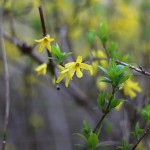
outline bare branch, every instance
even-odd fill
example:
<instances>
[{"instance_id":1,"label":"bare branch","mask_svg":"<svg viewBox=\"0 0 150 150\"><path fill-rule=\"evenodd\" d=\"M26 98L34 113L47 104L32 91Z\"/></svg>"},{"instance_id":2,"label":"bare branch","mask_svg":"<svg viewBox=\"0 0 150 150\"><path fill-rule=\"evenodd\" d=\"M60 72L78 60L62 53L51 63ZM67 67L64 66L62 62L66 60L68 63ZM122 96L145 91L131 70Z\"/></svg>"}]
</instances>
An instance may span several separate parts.
<instances>
[{"instance_id":1,"label":"bare branch","mask_svg":"<svg viewBox=\"0 0 150 150\"><path fill-rule=\"evenodd\" d=\"M145 71L141 66L138 68L132 65L130 65L124 62L122 62L118 60L115 61L117 62L115 63L120 64L124 66L130 66L131 69L144 75L150 76L150 72Z\"/></svg>"}]
</instances>

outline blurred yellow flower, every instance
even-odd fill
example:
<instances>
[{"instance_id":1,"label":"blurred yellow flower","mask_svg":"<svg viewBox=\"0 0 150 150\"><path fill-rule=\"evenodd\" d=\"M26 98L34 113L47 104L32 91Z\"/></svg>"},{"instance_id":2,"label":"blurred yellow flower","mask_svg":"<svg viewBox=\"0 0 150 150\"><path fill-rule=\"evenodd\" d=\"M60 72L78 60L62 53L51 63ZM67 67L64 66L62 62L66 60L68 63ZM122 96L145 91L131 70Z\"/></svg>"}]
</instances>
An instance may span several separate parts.
<instances>
[{"instance_id":1,"label":"blurred yellow flower","mask_svg":"<svg viewBox=\"0 0 150 150\"><path fill-rule=\"evenodd\" d=\"M123 102L122 102L116 107L115 108L118 112L121 108L123 104Z\"/></svg>"},{"instance_id":2,"label":"blurred yellow flower","mask_svg":"<svg viewBox=\"0 0 150 150\"><path fill-rule=\"evenodd\" d=\"M61 75L57 78L56 83L59 83L62 79L66 77L66 81L65 84L67 88L69 84L69 83L72 78L70 73L69 70L70 69L65 69L65 67L64 67L60 65L58 66L60 70L59 74Z\"/></svg>"},{"instance_id":3,"label":"blurred yellow flower","mask_svg":"<svg viewBox=\"0 0 150 150\"><path fill-rule=\"evenodd\" d=\"M107 86L107 83L105 82L99 82L104 78L102 77L98 77L96 81L97 86L100 91L102 90L102 91L106 90Z\"/></svg>"},{"instance_id":4,"label":"blurred yellow flower","mask_svg":"<svg viewBox=\"0 0 150 150\"><path fill-rule=\"evenodd\" d=\"M45 75L46 73L47 65L48 64L44 63L42 64L36 68L35 69L35 70L39 76L40 75L42 74Z\"/></svg>"},{"instance_id":5,"label":"blurred yellow flower","mask_svg":"<svg viewBox=\"0 0 150 150\"><path fill-rule=\"evenodd\" d=\"M50 35L47 35L43 38L38 40L35 40L35 42L39 42L40 43L39 52L42 52L44 49L45 46L51 53L51 43L49 43L55 40L52 38L50 38Z\"/></svg>"},{"instance_id":6,"label":"blurred yellow flower","mask_svg":"<svg viewBox=\"0 0 150 150\"><path fill-rule=\"evenodd\" d=\"M139 31L139 16L138 9L134 6L136 5L131 6L133 5L126 4L126 3L122 1L118 1L116 0L116 5L115 5L117 9L116 10L116 14L115 18L113 17L110 23L111 25L111 29L114 30L112 31L117 30L117 34L125 40L127 40L136 36L137 36L138 32L136 31Z\"/></svg>"},{"instance_id":7,"label":"blurred yellow flower","mask_svg":"<svg viewBox=\"0 0 150 150\"><path fill-rule=\"evenodd\" d=\"M129 79L124 83L123 90L124 94L130 96L131 100L132 99L136 97L136 92L141 92L141 88L139 87L138 82L133 82L133 81Z\"/></svg>"},{"instance_id":8,"label":"blurred yellow flower","mask_svg":"<svg viewBox=\"0 0 150 150\"><path fill-rule=\"evenodd\" d=\"M92 55L94 58L95 59L92 64L93 68L94 72L93 70L94 74L96 74L98 70L98 67L96 66L100 65L105 68L107 68L108 65L107 58L106 54L101 50L97 50L99 51L94 51L93 50Z\"/></svg>"}]
</instances>

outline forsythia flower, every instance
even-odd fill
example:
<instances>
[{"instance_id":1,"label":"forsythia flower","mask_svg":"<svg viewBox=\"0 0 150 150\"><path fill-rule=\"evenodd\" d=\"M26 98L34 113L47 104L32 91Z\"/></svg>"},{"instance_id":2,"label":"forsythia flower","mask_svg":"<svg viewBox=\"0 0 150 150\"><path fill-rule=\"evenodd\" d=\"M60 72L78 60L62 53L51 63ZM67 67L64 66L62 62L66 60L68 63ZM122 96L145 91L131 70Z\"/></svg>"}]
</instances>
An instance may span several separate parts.
<instances>
[{"instance_id":1,"label":"forsythia flower","mask_svg":"<svg viewBox=\"0 0 150 150\"><path fill-rule=\"evenodd\" d=\"M136 97L136 93L134 92L141 92L141 88L139 86L137 82L133 82L132 80L128 79L124 84L123 91L125 95L129 95L131 99L135 98Z\"/></svg>"},{"instance_id":2,"label":"forsythia flower","mask_svg":"<svg viewBox=\"0 0 150 150\"><path fill-rule=\"evenodd\" d=\"M44 47L48 47L47 48L51 53L51 46L50 42L54 41L54 39L49 37L51 36L49 35L45 36L44 38L37 40L34 41L36 42L40 42L41 43L39 48L39 52L42 52L44 48Z\"/></svg>"},{"instance_id":3,"label":"forsythia flower","mask_svg":"<svg viewBox=\"0 0 150 150\"><path fill-rule=\"evenodd\" d=\"M35 70L39 76L40 75L42 74L45 75L46 73L47 65L48 64L44 63L43 64L39 66L36 68L35 69Z\"/></svg>"},{"instance_id":4,"label":"forsythia flower","mask_svg":"<svg viewBox=\"0 0 150 150\"><path fill-rule=\"evenodd\" d=\"M68 68L71 75L72 77L76 71L76 74L79 79L80 78L83 76L83 72L82 74L81 69L89 70L92 76L93 72L93 70L92 66L88 65L89 64L82 63L82 56L78 56L76 62L71 62L66 64L65 67L66 68Z\"/></svg>"},{"instance_id":5,"label":"forsythia flower","mask_svg":"<svg viewBox=\"0 0 150 150\"><path fill-rule=\"evenodd\" d=\"M68 86L68 85L71 79L72 79L71 75L69 71L69 69L64 69L66 68L60 65L58 66L60 70L59 75L60 73L60 75L56 81L56 83L59 83L62 79L66 77L66 81L65 84L67 88Z\"/></svg>"},{"instance_id":6,"label":"forsythia flower","mask_svg":"<svg viewBox=\"0 0 150 150\"><path fill-rule=\"evenodd\" d=\"M56 83L59 83L65 76L66 78L66 87L68 87L68 85L74 74L76 72L77 77L80 78L84 75L83 74L81 70L82 69L89 70L92 76L93 72L93 70L92 66L88 65L89 64L82 63L82 56L78 56L76 62L71 62L66 64L65 67L59 66L59 67L61 71L62 72L59 72L60 75L57 80Z\"/></svg>"}]
</instances>

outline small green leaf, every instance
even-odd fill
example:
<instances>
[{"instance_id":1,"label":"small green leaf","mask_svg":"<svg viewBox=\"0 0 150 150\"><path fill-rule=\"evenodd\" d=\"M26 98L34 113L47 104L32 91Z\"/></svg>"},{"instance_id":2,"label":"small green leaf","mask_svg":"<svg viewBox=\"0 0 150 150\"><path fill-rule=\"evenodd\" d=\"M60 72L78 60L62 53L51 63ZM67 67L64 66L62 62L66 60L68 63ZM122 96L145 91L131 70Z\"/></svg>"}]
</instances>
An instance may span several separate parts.
<instances>
[{"instance_id":1,"label":"small green leaf","mask_svg":"<svg viewBox=\"0 0 150 150\"><path fill-rule=\"evenodd\" d=\"M108 74L107 70L101 66L99 66L97 67L105 73Z\"/></svg>"},{"instance_id":2,"label":"small green leaf","mask_svg":"<svg viewBox=\"0 0 150 150\"><path fill-rule=\"evenodd\" d=\"M62 54L59 48L58 44L54 45L52 47L52 53L53 53L55 57L59 58L63 55Z\"/></svg>"},{"instance_id":3,"label":"small green leaf","mask_svg":"<svg viewBox=\"0 0 150 150\"><path fill-rule=\"evenodd\" d=\"M106 23L104 22L100 24L100 30L98 34L98 36L104 45L107 41L108 39L108 27Z\"/></svg>"},{"instance_id":4,"label":"small green leaf","mask_svg":"<svg viewBox=\"0 0 150 150\"><path fill-rule=\"evenodd\" d=\"M96 35L96 31L92 30L88 32L87 35L87 41L91 44L93 44L95 40Z\"/></svg>"},{"instance_id":5,"label":"small green leaf","mask_svg":"<svg viewBox=\"0 0 150 150\"><path fill-rule=\"evenodd\" d=\"M121 84L128 80L131 76L131 74L128 74L121 77L121 75L118 80L120 81L117 81L117 84Z\"/></svg>"},{"instance_id":6,"label":"small green leaf","mask_svg":"<svg viewBox=\"0 0 150 150\"><path fill-rule=\"evenodd\" d=\"M87 121L85 119L83 122L83 132L87 138L90 134L91 134L92 130Z\"/></svg>"},{"instance_id":7,"label":"small green leaf","mask_svg":"<svg viewBox=\"0 0 150 150\"><path fill-rule=\"evenodd\" d=\"M118 74L120 75L127 70L130 66L128 65L129 66L118 65L116 66L117 70L118 72L119 70Z\"/></svg>"},{"instance_id":8,"label":"small green leaf","mask_svg":"<svg viewBox=\"0 0 150 150\"><path fill-rule=\"evenodd\" d=\"M111 79L107 78L108 77L103 77L103 79L99 81L101 82L112 83Z\"/></svg>"},{"instance_id":9,"label":"small green leaf","mask_svg":"<svg viewBox=\"0 0 150 150\"><path fill-rule=\"evenodd\" d=\"M114 60L115 59L111 59L109 62L109 70L116 70L116 64Z\"/></svg>"},{"instance_id":10,"label":"small green leaf","mask_svg":"<svg viewBox=\"0 0 150 150\"><path fill-rule=\"evenodd\" d=\"M105 104L105 97L103 93L100 93L98 97L98 100L97 101L100 106L104 106Z\"/></svg>"},{"instance_id":11,"label":"small green leaf","mask_svg":"<svg viewBox=\"0 0 150 150\"><path fill-rule=\"evenodd\" d=\"M123 100L119 99L114 100L116 99L112 100L110 107L110 109L117 107Z\"/></svg>"},{"instance_id":12,"label":"small green leaf","mask_svg":"<svg viewBox=\"0 0 150 150\"><path fill-rule=\"evenodd\" d=\"M88 140L83 134L79 133L74 133L74 134L79 136L86 141Z\"/></svg>"},{"instance_id":13,"label":"small green leaf","mask_svg":"<svg viewBox=\"0 0 150 150\"><path fill-rule=\"evenodd\" d=\"M88 145L90 149L92 149L96 148L97 145L99 141L98 136L94 133L93 133L89 136L88 141Z\"/></svg>"}]
</instances>

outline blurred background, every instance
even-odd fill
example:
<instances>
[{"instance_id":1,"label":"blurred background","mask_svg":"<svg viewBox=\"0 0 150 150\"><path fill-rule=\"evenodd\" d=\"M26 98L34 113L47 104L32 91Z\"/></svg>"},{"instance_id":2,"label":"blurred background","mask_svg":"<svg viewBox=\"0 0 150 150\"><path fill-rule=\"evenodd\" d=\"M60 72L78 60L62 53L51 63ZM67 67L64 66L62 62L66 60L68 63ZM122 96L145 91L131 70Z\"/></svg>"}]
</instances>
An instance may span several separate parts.
<instances>
[{"instance_id":1,"label":"blurred background","mask_svg":"<svg viewBox=\"0 0 150 150\"><path fill-rule=\"evenodd\" d=\"M37 76L33 69L42 61L47 61L46 52L38 53L38 46L33 40L42 38L42 31L38 8L39 4L43 6L47 31L55 40L59 45L62 51L74 53L66 59L66 62L74 61L79 54L85 59L89 57L93 49L104 51L101 43L97 38L93 47L87 42L87 34L89 30L99 30L100 23L107 22L110 31L114 31L110 39L118 41L120 55L128 54L129 58L128 62L136 66L141 66L146 70L150 71L150 7L150 0L21 0L0 0L0 7L3 11L3 30L5 38L5 44L9 70L10 84L10 116L8 130L7 150L74 150L78 149L74 144L83 142L79 137L72 134L81 131L83 120L87 120L92 127L94 127L102 114L100 110L93 109L97 106L97 98L100 91L104 90L105 85L99 85L99 72L92 77L84 71L84 77L80 79L75 77L67 89L64 85L64 83L60 84L60 89L59 91L52 85L50 73L45 76ZM134 130L136 122L139 121L143 129L146 125L145 121L137 110L149 105L150 101L150 77L133 72L132 80L138 83L143 92L136 93L135 98L131 100L130 96L125 96L123 91L118 92L118 97L122 97L128 101L121 108L110 113L103 123L103 129L100 136L100 142L109 141L116 141L121 143L124 136L130 142L134 142L129 133ZM2 59L0 59L0 131L2 134L4 121L5 101L4 71ZM147 135L136 150L150 150L150 135ZM116 149L108 146L102 149L104 150ZM0 139L2 142L2 135L1 133ZM2 57L0 51L0 58Z\"/></svg>"}]
</instances>

